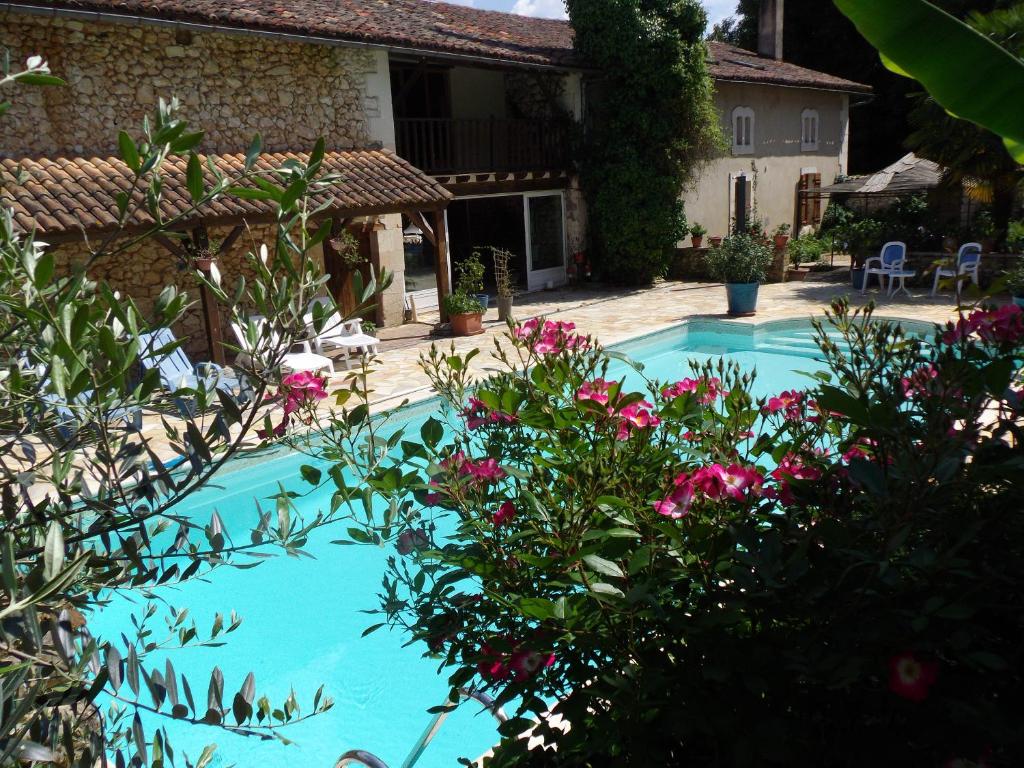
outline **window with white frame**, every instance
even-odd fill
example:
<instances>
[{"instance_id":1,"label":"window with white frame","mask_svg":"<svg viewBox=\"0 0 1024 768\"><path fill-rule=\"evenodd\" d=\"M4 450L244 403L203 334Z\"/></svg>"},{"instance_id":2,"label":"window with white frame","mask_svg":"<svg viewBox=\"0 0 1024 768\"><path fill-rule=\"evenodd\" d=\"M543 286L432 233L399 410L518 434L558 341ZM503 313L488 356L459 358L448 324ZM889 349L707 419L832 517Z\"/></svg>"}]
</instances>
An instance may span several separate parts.
<instances>
[{"instance_id":1,"label":"window with white frame","mask_svg":"<svg viewBox=\"0 0 1024 768\"><path fill-rule=\"evenodd\" d=\"M747 107L737 107L732 114L733 138L733 154L754 154L754 110Z\"/></svg>"},{"instance_id":2,"label":"window with white frame","mask_svg":"<svg viewBox=\"0 0 1024 768\"><path fill-rule=\"evenodd\" d=\"M817 110L809 109L804 109L801 115L801 147L802 151L817 151L819 144L819 114Z\"/></svg>"}]
</instances>

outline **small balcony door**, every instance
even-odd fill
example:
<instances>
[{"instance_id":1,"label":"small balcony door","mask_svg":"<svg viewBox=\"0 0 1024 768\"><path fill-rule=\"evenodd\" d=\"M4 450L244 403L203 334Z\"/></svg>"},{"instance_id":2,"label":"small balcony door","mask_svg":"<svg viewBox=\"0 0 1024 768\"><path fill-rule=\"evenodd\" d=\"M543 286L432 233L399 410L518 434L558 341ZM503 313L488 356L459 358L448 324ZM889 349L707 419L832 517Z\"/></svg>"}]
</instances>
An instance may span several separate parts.
<instances>
[{"instance_id":1,"label":"small balcony door","mask_svg":"<svg viewBox=\"0 0 1024 768\"><path fill-rule=\"evenodd\" d=\"M530 291L543 288L550 282L553 286L565 283L567 252L564 221L564 195L560 192L537 192L524 195L524 210L527 252L527 286Z\"/></svg>"}]
</instances>

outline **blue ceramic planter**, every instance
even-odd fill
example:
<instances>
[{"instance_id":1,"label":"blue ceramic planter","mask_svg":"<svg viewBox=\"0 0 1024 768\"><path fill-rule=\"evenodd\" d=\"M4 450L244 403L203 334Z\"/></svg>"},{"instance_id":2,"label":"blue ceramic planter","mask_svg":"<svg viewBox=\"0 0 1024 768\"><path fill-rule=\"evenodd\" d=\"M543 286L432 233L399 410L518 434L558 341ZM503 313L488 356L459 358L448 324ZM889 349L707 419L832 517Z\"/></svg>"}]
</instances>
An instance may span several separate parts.
<instances>
[{"instance_id":1,"label":"blue ceramic planter","mask_svg":"<svg viewBox=\"0 0 1024 768\"><path fill-rule=\"evenodd\" d=\"M864 281L866 278L866 269L862 268L855 268L851 270L851 282L853 289L860 291L863 290L864 285Z\"/></svg>"},{"instance_id":2,"label":"blue ceramic planter","mask_svg":"<svg viewBox=\"0 0 1024 768\"><path fill-rule=\"evenodd\" d=\"M758 295L759 283L730 283L726 284L728 303L728 314L732 316L747 316L755 314Z\"/></svg>"},{"instance_id":3,"label":"blue ceramic planter","mask_svg":"<svg viewBox=\"0 0 1024 768\"><path fill-rule=\"evenodd\" d=\"M1020 307L1024 308L1024 296L1013 296L1013 303Z\"/></svg>"},{"instance_id":4,"label":"blue ceramic planter","mask_svg":"<svg viewBox=\"0 0 1024 768\"><path fill-rule=\"evenodd\" d=\"M474 296L480 303L484 308L486 310L489 306L490 300L490 296L487 294L475 294Z\"/></svg>"}]
</instances>

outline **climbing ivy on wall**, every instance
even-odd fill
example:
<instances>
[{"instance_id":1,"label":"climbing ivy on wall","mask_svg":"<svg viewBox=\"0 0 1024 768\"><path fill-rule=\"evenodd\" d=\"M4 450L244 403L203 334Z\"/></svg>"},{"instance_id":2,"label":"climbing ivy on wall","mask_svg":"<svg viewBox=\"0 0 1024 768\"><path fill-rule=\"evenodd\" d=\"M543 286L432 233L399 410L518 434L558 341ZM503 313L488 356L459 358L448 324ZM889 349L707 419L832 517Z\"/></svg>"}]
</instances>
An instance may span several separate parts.
<instances>
[{"instance_id":1,"label":"climbing ivy on wall","mask_svg":"<svg viewBox=\"0 0 1024 768\"><path fill-rule=\"evenodd\" d=\"M635 284L646 283L665 272L676 243L686 234L686 219L680 198L683 188L693 177L701 162L714 153L721 141L718 115L714 111L704 38L706 15L698 0L567 0L568 12L575 31L575 47L587 65L600 72L588 80L588 119L580 153L580 176L588 204L594 261L599 273L615 281Z\"/></svg>"}]
</instances>

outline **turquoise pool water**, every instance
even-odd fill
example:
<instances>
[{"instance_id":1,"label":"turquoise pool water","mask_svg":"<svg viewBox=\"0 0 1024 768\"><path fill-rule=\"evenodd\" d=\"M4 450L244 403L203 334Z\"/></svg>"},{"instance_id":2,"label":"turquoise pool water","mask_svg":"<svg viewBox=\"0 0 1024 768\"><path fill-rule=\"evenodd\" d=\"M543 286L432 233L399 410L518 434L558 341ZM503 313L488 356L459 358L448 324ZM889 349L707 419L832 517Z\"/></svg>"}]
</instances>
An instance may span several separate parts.
<instances>
[{"instance_id":1,"label":"turquoise pool water","mask_svg":"<svg viewBox=\"0 0 1024 768\"><path fill-rule=\"evenodd\" d=\"M210 670L218 664L224 675L227 701L240 686L248 670L255 673L258 693L267 693L276 706L294 689L305 712L318 685L337 702L331 712L282 731L294 744L288 746L229 735L217 729L184 726L158 717L148 722L167 726L178 756L184 750L194 761L205 743L218 743L214 766L234 765L267 768L329 768L346 749L366 749L393 767L399 766L430 720L426 710L443 702L448 690L435 662L420 657L420 647L402 648L404 636L383 630L361 639L360 634L375 619L359 611L374 608L388 550L331 544L342 532L327 530L313 535L306 550L317 559L277 557L249 570L220 569L210 582L194 582L159 594L171 606L186 607L206 635L217 612L237 611L245 620L222 649L188 649L171 655L177 670L187 672L199 699L204 695ZM803 373L822 369L809 324L800 321L758 326L695 321L615 348L644 364L647 377L673 381L692 374L689 361L725 358L759 374L754 389L760 397L807 384ZM297 468L309 458L285 455L254 462L238 462L179 510L205 523L215 508L235 535L245 537L254 519L256 503L277 492L279 482L296 490L304 490ZM496 741L494 720L473 703L466 703L450 717L417 765L427 768L454 766L458 757L477 758ZM129 611L139 608L118 600L89 620L94 633L109 639L124 627ZM307 517L328 505L328 492L308 496L298 502ZM413 431L436 407L430 402L411 409L406 419ZM152 621L155 639L162 639L163 618L160 612ZM623 375L625 367L617 362L612 375ZM157 652L152 659L162 666L163 656Z\"/></svg>"}]
</instances>

